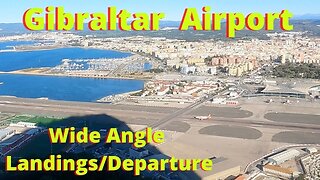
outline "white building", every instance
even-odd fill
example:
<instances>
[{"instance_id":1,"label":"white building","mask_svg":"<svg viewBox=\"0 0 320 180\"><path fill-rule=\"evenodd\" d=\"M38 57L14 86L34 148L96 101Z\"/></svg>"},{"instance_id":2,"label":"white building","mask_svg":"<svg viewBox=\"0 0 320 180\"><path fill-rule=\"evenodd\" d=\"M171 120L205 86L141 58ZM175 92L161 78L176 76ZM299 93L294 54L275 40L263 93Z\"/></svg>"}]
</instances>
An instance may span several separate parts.
<instances>
[{"instance_id":1,"label":"white building","mask_svg":"<svg viewBox=\"0 0 320 180\"><path fill-rule=\"evenodd\" d=\"M280 153L274 155L268 158L268 161L272 164L278 165L294 158L300 155L300 152L298 150L294 149L290 149L285 151L284 151Z\"/></svg>"},{"instance_id":2,"label":"white building","mask_svg":"<svg viewBox=\"0 0 320 180\"><path fill-rule=\"evenodd\" d=\"M216 75L217 75L217 67L210 67L209 72L209 74Z\"/></svg>"},{"instance_id":3,"label":"white building","mask_svg":"<svg viewBox=\"0 0 320 180\"><path fill-rule=\"evenodd\" d=\"M305 149L306 152L310 154L316 153L319 151L315 148L313 147L309 147Z\"/></svg>"},{"instance_id":4,"label":"white building","mask_svg":"<svg viewBox=\"0 0 320 180\"><path fill-rule=\"evenodd\" d=\"M277 166L271 165L267 165L263 167L263 171L266 171L264 172L269 173L276 176L281 178L290 179L294 176L294 172L292 170L285 168L284 168Z\"/></svg>"},{"instance_id":5,"label":"white building","mask_svg":"<svg viewBox=\"0 0 320 180\"><path fill-rule=\"evenodd\" d=\"M181 71L179 71L183 74L188 74L190 71L192 74L196 71L196 67L192 66L190 67L187 65L182 65L181 67Z\"/></svg>"},{"instance_id":6,"label":"white building","mask_svg":"<svg viewBox=\"0 0 320 180\"><path fill-rule=\"evenodd\" d=\"M16 123L11 123L10 126L22 127L33 128L37 128L36 123L24 122L20 122Z\"/></svg>"}]
</instances>

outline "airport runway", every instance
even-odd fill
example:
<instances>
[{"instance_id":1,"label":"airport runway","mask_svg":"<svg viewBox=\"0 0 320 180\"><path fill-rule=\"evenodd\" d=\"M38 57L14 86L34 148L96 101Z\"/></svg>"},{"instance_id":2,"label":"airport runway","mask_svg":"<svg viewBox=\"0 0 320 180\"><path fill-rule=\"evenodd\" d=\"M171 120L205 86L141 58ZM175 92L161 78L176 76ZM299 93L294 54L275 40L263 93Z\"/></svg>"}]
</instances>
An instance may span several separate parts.
<instances>
[{"instance_id":1,"label":"airport runway","mask_svg":"<svg viewBox=\"0 0 320 180\"><path fill-rule=\"evenodd\" d=\"M169 123L175 118L192 110L195 109L212 97L204 98L182 109L177 108L157 107L152 107L135 105L114 105L98 103L78 102L54 101L49 100L33 99L20 98L10 97L0 97L0 111L14 113L30 113L32 114L41 113L41 115L47 113L50 115L62 116L83 115L102 114L115 115L113 114L128 115L132 115L132 113L137 112L143 114L149 115L154 118L157 117L158 120L145 124L155 129L163 127ZM125 113L122 111L126 111Z\"/></svg>"},{"instance_id":2,"label":"airport runway","mask_svg":"<svg viewBox=\"0 0 320 180\"><path fill-rule=\"evenodd\" d=\"M254 128L255 127L262 127L274 129L274 128L278 129L293 130L319 130L320 132L320 125L309 124L295 123L286 123L269 121L253 120L246 119L226 118L221 118L213 117L213 119L206 120L202 120L201 122L210 124L210 125L214 123L232 125L249 126ZM186 118L180 118L180 120L188 122L190 122L201 121L190 117Z\"/></svg>"},{"instance_id":3,"label":"airport runway","mask_svg":"<svg viewBox=\"0 0 320 180\"><path fill-rule=\"evenodd\" d=\"M104 114L112 116L126 123L132 124L145 125L149 125L154 123L166 115L178 110L177 108L163 108L128 105L114 105L98 103L69 102L65 101L53 101L49 100L29 99L24 98L4 97L0 97L0 112L8 113L21 114L26 114L42 116L50 116L62 118L74 116L99 115Z\"/></svg>"},{"instance_id":4,"label":"airport runway","mask_svg":"<svg viewBox=\"0 0 320 180\"><path fill-rule=\"evenodd\" d=\"M194 103L186 107L175 112L171 114L170 114L157 122L151 125L151 127L156 128L161 128L170 123L173 119L190 111L197 108L198 107L212 97L208 98L202 98L201 100Z\"/></svg>"},{"instance_id":5,"label":"airport runway","mask_svg":"<svg viewBox=\"0 0 320 180\"><path fill-rule=\"evenodd\" d=\"M184 121L192 123L199 121L193 118L192 115L184 115L197 108L208 99L205 98L182 109L176 108L155 107L151 107L136 105L114 105L95 103L69 102L63 101L56 101L33 99L6 97L0 97L0 112L19 113L57 116L62 117L85 115L104 114L122 117L129 117L129 119L137 119L131 122L129 120L124 122L131 123L144 124L154 128L161 128L173 121ZM297 123L285 122L253 120L246 118L240 118L242 119L235 118L213 117L213 119L201 121L201 122L211 124L215 123L222 124L236 125L256 127L260 127L290 130L320 130L320 125L301 123ZM138 122L140 118L142 122Z\"/></svg>"},{"instance_id":6,"label":"airport runway","mask_svg":"<svg viewBox=\"0 0 320 180\"><path fill-rule=\"evenodd\" d=\"M6 112L20 114L28 114L65 117L86 115L105 114L112 116L126 123L130 124L145 125L159 129L169 130L167 142L160 145L155 149L150 146L145 147L150 151L159 150L163 153L186 158L193 157L199 157L199 158L216 156L226 158L223 162L217 163L215 170L230 168L234 165L239 165L244 166L258 158L283 144L296 144L302 142L306 142L304 138L308 137L311 143L318 142L318 135L320 132L320 125L314 124L274 121L266 119L254 119L257 117L255 113L261 113L261 117L270 111L252 111L235 107L218 107L202 105L208 99L203 99L182 109L180 108L152 107L137 105L114 105L95 103L70 102L7 97L0 97L0 112ZM211 119L201 121L194 118L194 116L201 115L206 115L211 112L213 116ZM247 153L248 148L255 148L255 151L248 151ZM237 147L237 151L230 147L230 145ZM218 110L220 113L213 113ZM256 133L252 136L253 131Z\"/></svg>"}]
</instances>

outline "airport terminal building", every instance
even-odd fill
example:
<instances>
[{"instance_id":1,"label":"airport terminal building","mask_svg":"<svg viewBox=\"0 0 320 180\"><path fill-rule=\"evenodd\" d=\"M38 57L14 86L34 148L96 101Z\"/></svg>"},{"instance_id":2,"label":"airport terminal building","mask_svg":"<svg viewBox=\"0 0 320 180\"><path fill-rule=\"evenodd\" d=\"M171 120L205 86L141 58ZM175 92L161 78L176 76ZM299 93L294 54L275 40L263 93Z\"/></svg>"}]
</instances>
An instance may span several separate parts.
<instances>
[{"instance_id":1,"label":"airport terminal building","mask_svg":"<svg viewBox=\"0 0 320 180\"><path fill-rule=\"evenodd\" d=\"M318 85L314 82L297 82L277 81L265 81L265 88L259 93L266 96L273 96L288 97L305 98L312 95L319 94L320 90L320 89L320 85ZM319 87L319 88L317 88L315 87Z\"/></svg>"}]
</instances>

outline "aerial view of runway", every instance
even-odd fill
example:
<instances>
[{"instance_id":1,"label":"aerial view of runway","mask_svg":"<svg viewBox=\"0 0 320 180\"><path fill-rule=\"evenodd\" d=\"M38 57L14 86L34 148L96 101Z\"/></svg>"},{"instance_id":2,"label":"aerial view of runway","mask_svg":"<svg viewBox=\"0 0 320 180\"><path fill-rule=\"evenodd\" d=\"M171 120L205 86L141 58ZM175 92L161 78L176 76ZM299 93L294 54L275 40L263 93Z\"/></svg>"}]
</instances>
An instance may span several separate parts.
<instances>
[{"instance_id":1,"label":"aerial view of runway","mask_svg":"<svg viewBox=\"0 0 320 180\"><path fill-rule=\"evenodd\" d=\"M35 99L25 99L10 97L0 97L0 112L4 112L22 114L27 114L48 116L59 117L80 116L87 115L106 114L110 116L113 116L127 123L148 125L154 123L164 116L164 113L172 113L178 109L172 108L165 108L145 107L141 106L119 105L113 105L98 103L69 102L65 101L55 101Z\"/></svg>"},{"instance_id":2,"label":"aerial view of runway","mask_svg":"<svg viewBox=\"0 0 320 180\"><path fill-rule=\"evenodd\" d=\"M272 107L262 103L250 102L246 102L236 106L220 105L212 105L207 103L207 98L202 99L183 108L164 107L118 104L110 104L79 102L55 101L50 100L32 99L9 97L0 97L0 112L18 114L27 114L43 116L62 117L79 116L105 114L116 118L128 124L147 126L166 131L166 142L156 146L163 152L177 157L184 158L196 157L199 158L218 157L214 165L214 170L218 171L239 165L243 168L249 163L278 147L289 144L314 143L320 144L319 135L320 137L320 116L318 112L318 106L311 104L307 112L304 105L288 105L274 104ZM193 117L197 116L206 116L212 114L212 119L200 120ZM236 147L240 151L235 151L230 147ZM248 147L255 151L247 151Z\"/></svg>"},{"instance_id":3,"label":"aerial view of runway","mask_svg":"<svg viewBox=\"0 0 320 180\"><path fill-rule=\"evenodd\" d=\"M184 108L178 108L156 107L133 105L115 105L96 103L73 102L44 100L36 99L27 99L11 97L0 97L0 111L2 112L35 114L38 115L65 116L99 114L104 114L113 115L121 117L135 115L135 120L145 116L149 118L149 122L144 120L138 123L148 125L154 128L161 128L168 124L173 120L178 121L198 121L193 118L194 115L205 115L211 112L214 114L215 118L206 120L205 123L216 123L233 125L252 126L293 130L304 130L308 129L313 130L320 130L320 121L315 120L307 121L305 115L301 114L303 120L300 122L291 118L289 113L287 115L289 119L285 121L276 121L272 120L272 113L266 114L267 120L269 116L271 121L258 120L254 120L249 116L252 116L252 112L239 110L230 108L211 108L207 106L200 106L208 99L202 99ZM319 118L314 114L311 118L315 119ZM283 114L277 114L279 113L273 115L283 116ZM125 110L126 114L122 114ZM198 109L195 112L194 109Z\"/></svg>"}]
</instances>

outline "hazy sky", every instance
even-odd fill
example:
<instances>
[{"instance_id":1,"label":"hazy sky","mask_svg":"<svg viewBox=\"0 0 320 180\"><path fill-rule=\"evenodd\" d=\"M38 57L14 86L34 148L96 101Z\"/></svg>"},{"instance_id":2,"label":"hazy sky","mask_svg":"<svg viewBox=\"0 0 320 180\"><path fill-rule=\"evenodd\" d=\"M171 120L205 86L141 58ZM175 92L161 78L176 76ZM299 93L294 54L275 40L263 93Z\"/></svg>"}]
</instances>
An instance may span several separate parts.
<instances>
[{"instance_id":1,"label":"hazy sky","mask_svg":"<svg viewBox=\"0 0 320 180\"><path fill-rule=\"evenodd\" d=\"M34 7L58 6L64 6L66 11L71 12L106 12L106 8L109 6L115 6L119 9L126 9L132 12L164 12L166 16L165 20L181 20L184 9L188 7L194 7L200 8L206 5L211 6L213 12L243 12L241 13L259 12L263 13L267 12L280 11L284 9L290 10L294 15L311 14L320 14L320 0L10 0L1 2L0 23L11 22L22 22L23 13L28 9Z\"/></svg>"}]
</instances>

